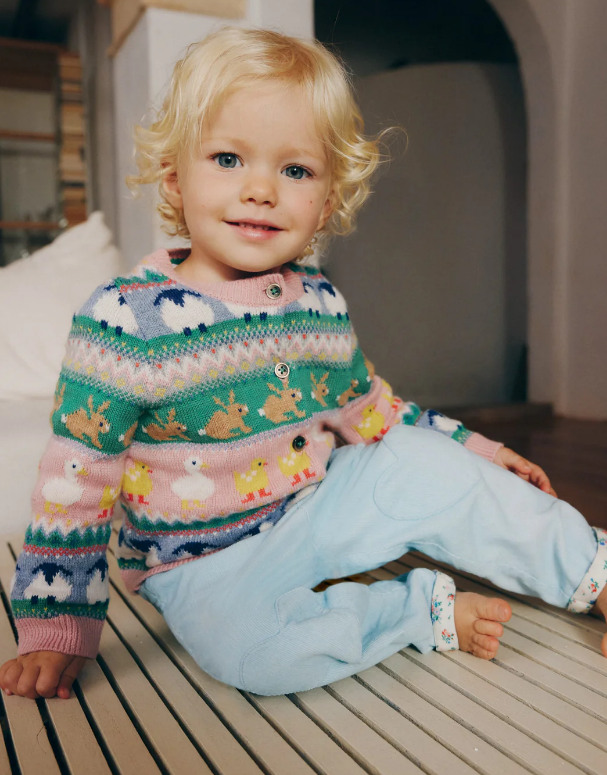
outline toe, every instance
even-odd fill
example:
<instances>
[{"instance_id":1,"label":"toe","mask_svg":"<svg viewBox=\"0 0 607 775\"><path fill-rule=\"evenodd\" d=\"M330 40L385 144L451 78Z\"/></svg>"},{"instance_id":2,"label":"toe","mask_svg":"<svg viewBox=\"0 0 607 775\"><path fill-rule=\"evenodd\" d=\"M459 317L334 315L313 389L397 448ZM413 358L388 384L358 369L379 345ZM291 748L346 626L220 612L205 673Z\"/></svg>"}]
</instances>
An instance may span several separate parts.
<instances>
[{"instance_id":1,"label":"toe","mask_svg":"<svg viewBox=\"0 0 607 775\"><path fill-rule=\"evenodd\" d=\"M479 634L492 636L499 638L503 636L504 630L502 624L498 621L483 619L477 619L474 624L474 631Z\"/></svg>"},{"instance_id":2,"label":"toe","mask_svg":"<svg viewBox=\"0 0 607 775\"><path fill-rule=\"evenodd\" d=\"M475 634L472 640L472 648L471 650L473 655L483 659L490 660L496 656L499 646L499 641L492 636Z\"/></svg>"},{"instance_id":3,"label":"toe","mask_svg":"<svg viewBox=\"0 0 607 775\"><path fill-rule=\"evenodd\" d=\"M498 598L481 598L478 603L477 610L477 614L480 619L491 620L497 622L508 622L512 614L511 608L507 602Z\"/></svg>"},{"instance_id":4,"label":"toe","mask_svg":"<svg viewBox=\"0 0 607 775\"><path fill-rule=\"evenodd\" d=\"M601 649L603 656L607 657L607 633L602 637Z\"/></svg>"}]
</instances>

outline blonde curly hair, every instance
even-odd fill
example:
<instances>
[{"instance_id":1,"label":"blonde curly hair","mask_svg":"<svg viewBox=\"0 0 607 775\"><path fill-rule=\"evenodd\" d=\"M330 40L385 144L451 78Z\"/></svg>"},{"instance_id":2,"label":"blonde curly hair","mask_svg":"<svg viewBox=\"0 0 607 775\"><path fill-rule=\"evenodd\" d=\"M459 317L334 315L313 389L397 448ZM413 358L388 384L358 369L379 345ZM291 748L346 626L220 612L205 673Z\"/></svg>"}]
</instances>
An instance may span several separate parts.
<instances>
[{"instance_id":1,"label":"blonde curly hair","mask_svg":"<svg viewBox=\"0 0 607 775\"><path fill-rule=\"evenodd\" d=\"M175 208L167 201L163 187L163 178L174 173L196 155L203 133L225 98L242 88L259 81L278 79L301 86L309 96L319 133L326 147L331 166L333 211L322 232L317 235L319 248L332 234L346 234L352 231L356 214L370 193L370 180L381 159L377 138L364 137L363 121L355 101L347 72L337 57L316 41L305 41L268 30L227 27L188 47L185 57L176 64L167 96L153 123L148 127L135 127L135 154L139 173L126 180L134 191L141 184L158 183L160 197L158 211L163 221L163 228L169 235L190 236L182 211Z\"/></svg>"}]
</instances>

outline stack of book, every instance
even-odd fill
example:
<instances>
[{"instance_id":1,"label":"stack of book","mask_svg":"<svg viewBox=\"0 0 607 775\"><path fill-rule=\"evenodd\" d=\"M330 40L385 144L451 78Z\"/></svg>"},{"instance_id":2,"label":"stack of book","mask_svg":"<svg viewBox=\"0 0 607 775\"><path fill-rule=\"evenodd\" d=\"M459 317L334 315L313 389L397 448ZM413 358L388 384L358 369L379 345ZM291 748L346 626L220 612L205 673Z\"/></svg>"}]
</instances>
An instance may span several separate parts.
<instances>
[{"instance_id":1,"label":"stack of book","mask_svg":"<svg viewBox=\"0 0 607 775\"><path fill-rule=\"evenodd\" d=\"M86 220L86 171L85 148L85 120L82 84L82 67L79 55L71 52L66 52L59 55L60 126L61 142L59 157L59 171L62 199L63 215L70 226Z\"/></svg>"}]
</instances>

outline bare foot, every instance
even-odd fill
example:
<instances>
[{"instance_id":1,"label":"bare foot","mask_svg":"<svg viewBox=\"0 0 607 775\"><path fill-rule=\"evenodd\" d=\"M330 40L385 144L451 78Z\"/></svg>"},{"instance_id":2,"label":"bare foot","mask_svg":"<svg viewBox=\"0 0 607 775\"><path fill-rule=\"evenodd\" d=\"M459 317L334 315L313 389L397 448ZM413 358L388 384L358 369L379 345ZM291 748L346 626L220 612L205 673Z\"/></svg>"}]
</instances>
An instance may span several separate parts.
<instances>
[{"instance_id":1,"label":"bare foot","mask_svg":"<svg viewBox=\"0 0 607 775\"><path fill-rule=\"evenodd\" d=\"M503 634L503 627L501 623L509 620L511 616L511 609L506 601L496 598L488 598L475 593L458 591L455 597L454 619L459 642L460 650L469 652L478 657L489 660L496 656L499 645L499 639Z\"/></svg>"},{"instance_id":2,"label":"bare foot","mask_svg":"<svg viewBox=\"0 0 607 775\"><path fill-rule=\"evenodd\" d=\"M596 601L595 605L592 612L602 616L607 622L607 586L604 587ZM602 637L601 649L603 656L607 657L607 633Z\"/></svg>"}]
</instances>

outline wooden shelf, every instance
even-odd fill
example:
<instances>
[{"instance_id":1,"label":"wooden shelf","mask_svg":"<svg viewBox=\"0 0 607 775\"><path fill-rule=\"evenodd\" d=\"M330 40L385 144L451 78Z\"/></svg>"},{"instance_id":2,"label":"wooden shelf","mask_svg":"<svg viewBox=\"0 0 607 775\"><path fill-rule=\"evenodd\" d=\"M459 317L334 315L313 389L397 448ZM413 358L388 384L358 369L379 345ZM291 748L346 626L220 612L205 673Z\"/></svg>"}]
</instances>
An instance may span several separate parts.
<instances>
[{"instance_id":1,"label":"wooden shelf","mask_svg":"<svg viewBox=\"0 0 607 775\"><path fill-rule=\"evenodd\" d=\"M0 220L0 230L37 230L46 231L59 230L61 227L59 223L54 221L8 221Z\"/></svg>"},{"instance_id":2,"label":"wooden shelf","mask_svg":"<svg viewBox=\"0 0 607 775\"><path fill-rule=\"evenodd\" d=\"M56 135L52 133L34 132L7 130L0 129L0 140L18 140L31 141L48 142L52 143L56 142Z\"/></svg>"}]
</instances>

